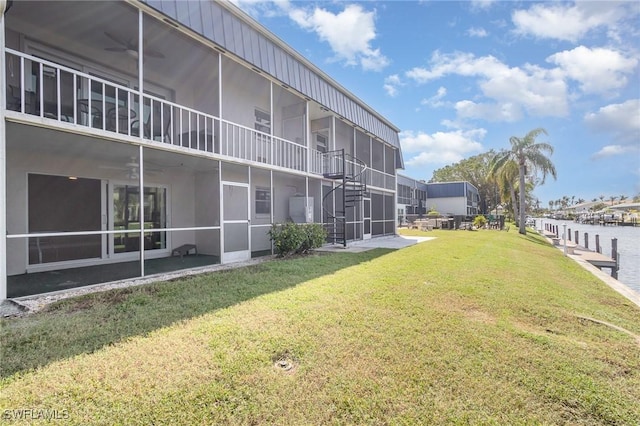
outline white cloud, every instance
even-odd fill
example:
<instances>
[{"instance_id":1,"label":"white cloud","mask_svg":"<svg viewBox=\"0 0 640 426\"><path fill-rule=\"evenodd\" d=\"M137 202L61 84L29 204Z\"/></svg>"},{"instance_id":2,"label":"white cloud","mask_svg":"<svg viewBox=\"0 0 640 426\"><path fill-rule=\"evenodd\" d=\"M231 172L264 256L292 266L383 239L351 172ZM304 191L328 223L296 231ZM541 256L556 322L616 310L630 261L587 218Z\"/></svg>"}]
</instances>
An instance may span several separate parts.
<instances>
[{"instance_id":1,"label":"white cloud","mask_svg":"<svg viewBox=\"0 0 640 426\"><path fill-rule=\"evenodd\" d=\"M480 128L469 130L459 130L448 132L437 132L431 135L423 132L404 131L400 133L400 141L404 154L411 157L405 163L410 166L417 166L429 164L439 164L443 165L457 162L467 157L469 153L482 152L483 146L479 141L485 137L486 133L485 129Z\"/></svg>"},{"instance_id":2,"label":"white cloud","mask_svg":"<svg viewBox=\"0 0 640 426\"><path fill-rule=\"evenodd\" d=\"M424 99L421 102L422 105L430 106L436 108L444 106L446 104L441 100L447 95L447 89L444 87L439 87L436 94L430 98Z\"/></svg>"},{"instance_id":3,"label":"white cloud","mask_svg":"<svg viewBox=\"0 0 640 426\"><path fill-rule=\"evenodd\" d=\"M488 76L497 74L509 68L492 56L488 56L477 58L472 53L455 52L451 54L443 54L436 50L432 55L430 69L416 67L410 70L405 73L407 77L414 80L418 83L425 83L445 76L449 74L456 74L464 76Z\"/></svg>"},{"instance_id":4,"label":"white cloud","mask_svg":"<svg viewBox=\"0 0 640 426\"><path fill-rule=\"evenodd\" d=\"M525 112L532 116L566 116L569 111L567 95L567 86L563 79L564 75L556 69L549 70L528 64L521 67L509 67L492 56L476 57L470 53L456 52L452 54L443 54L436 52L432 55L430 68L414 68L404 73L407 77L421 84L453 74L465 77L479 77L478 85L487 101L479 102L468 100L459 101L455 106L461 117L486 119L492 121L513 121L522 117Z\"/></svg>"},{"instance_id":5,"label":"white cloud","mask_svg":"<svg viewBox=\"0 0 640 426\"><path fill-rule=\"evenodd\" d=\"M471 0L472 9L477 9L486 10L490 8L497 0Z\"/></svg>"},{"instance_id":6,"label":"white cloud","mask_svg":"<svg viewBox=\"0 0 640 426\"><path fill-rule=\"evenodd\" d=\"M398 74L394 74L386 77L385 79L383 87L385 91L390 97L394 97L398 95L399 91L398 92L398 87L402 86L403 84Z\"/></svg>"},{"instance_id":7,"label":"white cloud","mask_svg":"<svg viewBox=\"0 0 640 426\"><path fill-rule=\"evenodd\" d=\"M626 154L632 152L636 152L640 155L640 147L636 146L612 145L605 146L592 156L592 158L597 159L608 157L621 155Z\"/></svg>"},{"instance_id":8,"label":"white cloud","mask_svg":"<svg viewBox=\"0 0 640 426\"><path fill-rule=\"evenodd\" d=\"M615 140L624 145L635 146L640 146L640 99L634 99L618 104L612 104L602 107L596 112L592 112L585 115L584 120L586 125L592 130L599 133L611 134Z\"/></svg>"},{"instance_id":9,"label":"white cloud","mask_svg":"<svg viewBox=\"0 0 640 426\"><path fill-rule=\"evenodd\" d=\"M469 28L466 32L470 37L483 38L488 36L488 32L483 28L479 27L480 28L473 27Z\"/></svg>"},{"instance_id":10,"label":"white cloud","mask_svg":"<svg viewBox=\"0 0 640 426\"><path fill-rule=\"evenodd\" d=\"M638 14L637 10L631 2L618 2L614 1L600 2L593 2L581 1L573 4L541 3L535 4L526 10L517 10L512 13L512 20L517 34L546 39L554 39L573 42L578 41L591 31L602 28L602 29L616 32L619 21L629 17L629 14Z\"/></svg>"},{"instance_id":11,"label":"white cloud","mask_svg":"<svg viewBox=\"0 0 640 426\"><path fill-rule=\"evenodd\" d=\"M478 119L484 119L493 122L515 122L522 118L523 115L521 106L509 102L499 103L477 103L467 100L456 102L455 108L459 117L463 119L467 118Z\"/></svg>"},{"instance_id":12,"label":"white cloud","mask_svg":"<svg viewBox=\"0 0 640 426\"><path fill-rule=\"evenodd\" d=\"M365 10L358 4L346 5L342 12L335 13L319 7L312 9L290 8L288 16L303 29L315 32L320 39L328 43L335 54L335 60L345 61L348 65L359 65L366 70L381 70L389 64L389 60L378 49L372 48L371 43L376 37L375 12Z\"/></svg>"},{"instance_id":13,"label":"white cloud","mask_svg":"<svg viewBox=\"0 0 640 426\"><path fill-rule=\"evenodd\" d=\"M628 81L626 75L633 73L638 63L637 59L623 56L619 51L603 48L589 48L582 45L571 50L559 52L548 57L547 62L558 65L564 74L568 77L579 82L582 91L586 93L598 93L603 94L624 87Z\"/></svg>"}]
</instances>

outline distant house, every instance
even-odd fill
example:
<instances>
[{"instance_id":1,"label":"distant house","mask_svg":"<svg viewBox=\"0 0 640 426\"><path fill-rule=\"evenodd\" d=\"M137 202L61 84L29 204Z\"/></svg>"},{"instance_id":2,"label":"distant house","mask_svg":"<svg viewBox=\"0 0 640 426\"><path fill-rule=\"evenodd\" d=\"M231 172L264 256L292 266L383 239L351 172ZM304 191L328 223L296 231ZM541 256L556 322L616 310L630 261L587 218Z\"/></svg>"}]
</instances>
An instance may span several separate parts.
<instances>
[{"instance_id":1,"label":"distant house","mask_svg":"<svg viewBox=\"0 0 640 426\"><path fill-rule=\"evenodd\" d=\"M475 186L468 182L446 182L444 183L427 183L427 209L433 209L443 214L455 216L470 216L479 214L479 191Z\"/></svg>"},{"instance_id":2,"label":"distant house","mask_svg":"<svg viewBox=\"0 0 640 426\"><path fill-rule=\"evenodd\" d=\"M479 214L479 193L476 187L468 182L427 183L398 173L397 180L397 201L398 217L411 221L431 210L435 210L444 215L455 216L470 216Z\"/></svg>"},{"instance_id":3,"label":"distant house","mask_svg":"<svg viewBox=\"0 0 640 426\"><path fill-rule=\"evenodd\" d=\"M397 174L397 199L398 221L400 225L406 221L411 222L417 218L426 214L427 184L423 181L419 181L403 175Z\"/></svg>"},{"instance_id":4,"label":"distant house","mask_svg":"<svg viewBox=\"0 0 640 426\"><path fill-rule=\"evenodd\" d=\"M569 213L578 214L588 213L592 211L594 206L598 205L603 204L600 200L595 202L591 201L592 202L585 202L576 204L572 206L567 207L564 209L565 213Z\"/></svg>"},{"instance_id":5,"label":"distant house","mask_svg":"<svg viewBox=\"0 0 640 426\"><path fill-rule=\"evenodd\" d=\"M230 2L165 0L115 1L0 1L0 40L2 60L0 83L0 300L26 294L215 264L235 262L272 253L268 232L272 224L289 221L322 223L330 233L329 241L342 243L396 233L396 169L402 168L399 129ZM27 288L25 282L43 282L51 278L50 287Z\"/></svg>"}]
</instances>

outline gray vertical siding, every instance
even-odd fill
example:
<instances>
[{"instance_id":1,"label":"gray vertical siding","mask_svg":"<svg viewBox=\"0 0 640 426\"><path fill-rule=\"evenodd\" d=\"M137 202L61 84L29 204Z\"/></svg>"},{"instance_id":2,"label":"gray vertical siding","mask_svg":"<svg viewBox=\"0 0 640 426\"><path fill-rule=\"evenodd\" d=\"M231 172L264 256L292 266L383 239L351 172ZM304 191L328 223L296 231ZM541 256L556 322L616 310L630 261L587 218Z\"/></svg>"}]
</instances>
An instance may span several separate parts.
<instances>
[{"instance_id":1,"label":"gray vertical siding","mask_svg":"<svg viewBox=\"0 0 640 426\"><path fill-rule=\"evenodd\" d=\"M188 0L139 0L170 18L194 31L228 51L236 55L264 72L269 74L288 86L325 106L341 116L397 148L400 155L398 130L386 122L368 108L361 104L309 67L303 61L281 47L276 38L270 39L233 13L223 5L214 1ZM402 157L398 154L399 164L402 168Z\"/></svg>"}]
</instances>

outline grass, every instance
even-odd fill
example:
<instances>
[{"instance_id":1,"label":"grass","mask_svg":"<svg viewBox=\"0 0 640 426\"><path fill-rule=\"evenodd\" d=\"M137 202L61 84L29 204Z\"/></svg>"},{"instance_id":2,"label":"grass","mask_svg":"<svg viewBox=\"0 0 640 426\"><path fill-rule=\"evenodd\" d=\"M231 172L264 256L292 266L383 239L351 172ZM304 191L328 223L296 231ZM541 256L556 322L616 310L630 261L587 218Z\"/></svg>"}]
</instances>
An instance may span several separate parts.
<instances>
[{"instance_id":1,"label":"grass","mask_svg":"<svg viewBox=\"0 0 640 426\"><path fill-rule=\"evenodd\" d=\"M258 266L65 301L38 315L2 321L2 369L0 407L10 409L66 410L70 424L614 424L640 424L640 343L640 310L534 234L492 231L436 231L425 234L438 239L401 250L328 254L269 262Z\"/></svg>"}]
</instances>

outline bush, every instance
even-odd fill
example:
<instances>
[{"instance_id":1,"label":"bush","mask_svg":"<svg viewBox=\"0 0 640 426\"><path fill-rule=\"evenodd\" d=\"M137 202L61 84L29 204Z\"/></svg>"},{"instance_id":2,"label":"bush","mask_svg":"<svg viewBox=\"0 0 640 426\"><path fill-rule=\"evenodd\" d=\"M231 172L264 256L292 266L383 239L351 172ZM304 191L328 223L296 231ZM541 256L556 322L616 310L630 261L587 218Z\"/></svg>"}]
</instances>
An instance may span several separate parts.
<instances>
[{"instance_id":1,"label":"bush","mask_svg":"<svg viewBox=\"0 0 640 426\"><path fill-rule=\"evenodd\" d=\"M315 248L321 247L325 241L326 237L326 232L320 224L299 224L289 222L282 224L274 224L269 232L269 236L274 245L276 255L283 257L295 254L304 254Z\"/></svg>"},{"instance_id":2,"label":"bush","mask_svg":"<svg viewBox=\"0 0 640 426\"><path fill-rule=\"evenodd\" d=\"M476 229L480 229L484 227L486 225L487 221L487 220L484 215L479 215L474 218L473 225Z\"/></svg>"},{"instance_id":3,"label":"bush","mask_svg":"<svg viewBox=\"0 0 640 426\"><path fill-rule=\"evenodd\" d=\"M319 224L308 224L300 225L305 235L305 238L298 252L299 253L306 253L313 249L321 247L325 243L327 235L325 229Z\"/></svg>"}]
</instances>

